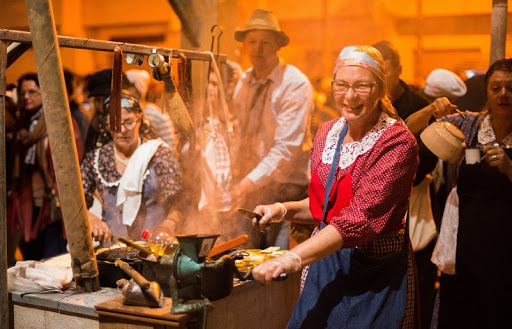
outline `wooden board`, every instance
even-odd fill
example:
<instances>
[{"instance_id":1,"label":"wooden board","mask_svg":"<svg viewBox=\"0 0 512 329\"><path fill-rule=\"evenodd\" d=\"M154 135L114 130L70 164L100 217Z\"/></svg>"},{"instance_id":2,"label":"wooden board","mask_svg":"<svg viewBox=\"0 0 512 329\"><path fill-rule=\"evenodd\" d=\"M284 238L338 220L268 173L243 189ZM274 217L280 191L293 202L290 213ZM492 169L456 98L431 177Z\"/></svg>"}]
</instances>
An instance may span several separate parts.
<instances>
[{"instance_id":1,"label":"wooden board","mask_svg":"<svg viewBox=\"0 0 512 329\"><path fill-rule=\"evenodd\" d=\"M138 322L157 324L178 328L184 327L186 323L196 321L194 316L186 314L181 314L175 315L170 313L172 302L172 298L164 298L165 304L163 308L152 308L148 307L124 305L123 302L124 297L120 297L97 305L95 307L96 311L100 316L100 322L111 322L106 319L113 317ZM104 326L100 326L103 328L108 328ZM101 321L103 317L105 321Z\"/></svg>"}]
</instances>

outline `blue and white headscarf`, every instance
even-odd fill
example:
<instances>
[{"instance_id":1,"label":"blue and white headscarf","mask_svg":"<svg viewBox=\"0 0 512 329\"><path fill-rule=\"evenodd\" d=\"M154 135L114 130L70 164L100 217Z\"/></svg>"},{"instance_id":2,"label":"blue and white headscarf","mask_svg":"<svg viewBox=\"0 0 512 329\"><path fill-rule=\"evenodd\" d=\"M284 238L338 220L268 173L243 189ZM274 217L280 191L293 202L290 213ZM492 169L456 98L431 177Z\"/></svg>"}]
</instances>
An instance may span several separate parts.
<instances>
[{"instance_id":1,"label":"blue and white headscarf","mask_svg":"<svg viewBox=\"0 0 512 329\"><path fill-rule=\"evenodd\" d=\"M367 69L374 73L386 86L386 78L384 72L384 61L379 51L371 46L349 46L342 49L336 61L334 68L333 75L335 75L339 68L345 66L359 66Z\"/></svg>"}]
</instances>

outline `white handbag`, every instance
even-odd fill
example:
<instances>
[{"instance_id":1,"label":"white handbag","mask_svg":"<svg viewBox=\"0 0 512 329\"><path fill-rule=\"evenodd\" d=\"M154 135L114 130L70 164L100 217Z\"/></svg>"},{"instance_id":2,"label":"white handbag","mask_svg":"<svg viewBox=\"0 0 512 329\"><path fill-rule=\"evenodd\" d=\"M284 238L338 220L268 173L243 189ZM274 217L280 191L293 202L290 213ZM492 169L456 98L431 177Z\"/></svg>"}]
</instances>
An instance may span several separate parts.
<instances>
[{"instance_id":1,"label":"white handbag","mask_svg":"<svg viewBox=\"0 0 512 329\"><path fill-rule=\"evenodd\" d=\"M437 233L436 225L432 214L430 194L430 184L432 180L432 176L428 174L421 183L412 188L409 205L409 234L411 241L413 251L418 251L424 249L435 237Z\"/></svg>"},{"instance_id":2,"label":"white handbag","mask_svg":"<svg viewBox=\"0 0 512 329\"><path fill-rule=\"evenodd\" d=\"M458 227L459 223L459 200L456 188L453 188L448 196L443 214L440 232L438 239L433 252L431 260L438 268L442 273L454 275L455 273L456 252Z\"/></svg>"}]
</instances>

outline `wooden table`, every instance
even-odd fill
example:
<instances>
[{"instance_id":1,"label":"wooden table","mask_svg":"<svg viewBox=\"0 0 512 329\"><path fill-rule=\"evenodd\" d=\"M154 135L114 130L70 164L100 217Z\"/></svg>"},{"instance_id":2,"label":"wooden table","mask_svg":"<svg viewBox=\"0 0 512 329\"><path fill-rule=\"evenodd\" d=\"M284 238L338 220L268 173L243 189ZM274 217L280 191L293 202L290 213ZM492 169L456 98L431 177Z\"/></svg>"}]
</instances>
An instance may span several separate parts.
<instances>
[{"instance_id":1,"label":"wooden table","mask_svg":"<svg viewBox=\"0 0 512 329\"><path fill-rule=\"evenodd\" d=\"M248 329L270 329L274 328L281 329L285 327L291 315L299 294L300 273L294 273L286 281L276 282L269 286L263 286L256 282L248 282L241 284L235 284L231 295L223 299L213 301L207 319L207 329L237 329L241 328ZM122 305L122 297L96 305L96 311L99 315L100 329L143 328L188 328L197 325L197 317L189 315L173 315L169 313L173 301L167 297L164 307L160 309L153 309L146 307L137 307Z\"/></svg>"},{"instance_id":2,"label":"wooden table","mask_svg":"<svg viewBox=\"0 0 512 329\"><path fill-rule=\"evenodd\" d=\"M98 329L187 328L197 327L197 319L195 315L170 315L171 299L167 297L164 308L155 309L122 305L123 297L120 292L111 288L106 288L99 292L87 294L76 294L71 292L55 295L28 295L23 297L18 293L13 293L11 303L14 315L14 328L29 328L40 329L55 328L80 329L85 328ZM269 286L263 286L256 282L248 282L235 285L230 296L212 302L207 321L207 329L262 329L280 329L284 328L292 312L299 294L300 273L294 273L286 281L276 282Z\"/></svg>"}]
</instances>

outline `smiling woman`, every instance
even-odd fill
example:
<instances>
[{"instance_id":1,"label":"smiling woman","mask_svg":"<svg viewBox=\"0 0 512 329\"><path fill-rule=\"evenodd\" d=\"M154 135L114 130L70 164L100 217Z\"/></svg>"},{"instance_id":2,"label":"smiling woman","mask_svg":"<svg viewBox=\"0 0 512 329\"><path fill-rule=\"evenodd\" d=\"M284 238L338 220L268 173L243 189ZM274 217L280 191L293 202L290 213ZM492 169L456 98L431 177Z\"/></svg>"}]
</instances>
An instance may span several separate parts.
<instances>
[{"instance_id":1,"label":"smiling woman","mask_svg":"<svg viewBox=\"0 0 512 329\"><path fill-rule=\"evenodd\" d=\"M414 272L408 236L404 219L418 161L418 149L414 137L397 116L386 95L386 82L381 54L375 49L367 46L352 46L342 50L335 64L332 84L336 107L342 118L327 122L321 126L316 135L311 154L311 180L309 188L309 198L277 205L260 205L253 210L263 218L253 220L254 226L262 230L274 220L283 219L299 223L313 223L318 226L310 238L277 258L263 262L253 270L254 279L267 284L282 273L292 273L306 266L303 272L302 291L287 328L415 328L414 295Z\"/></svg>"}]
</instances>

